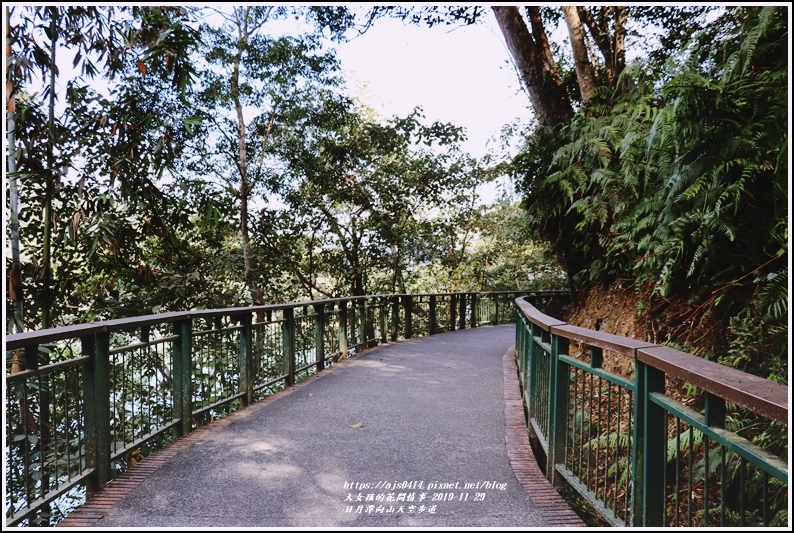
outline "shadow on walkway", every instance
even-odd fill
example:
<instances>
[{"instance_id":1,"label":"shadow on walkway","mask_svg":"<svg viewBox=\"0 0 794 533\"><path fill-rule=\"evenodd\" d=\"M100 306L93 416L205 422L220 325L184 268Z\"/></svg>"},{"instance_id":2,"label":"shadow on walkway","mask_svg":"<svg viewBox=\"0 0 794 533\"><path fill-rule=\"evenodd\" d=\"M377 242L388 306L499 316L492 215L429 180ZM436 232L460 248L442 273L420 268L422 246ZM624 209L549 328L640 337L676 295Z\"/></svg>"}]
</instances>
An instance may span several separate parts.
<instances>
[{"instance_id":1,"label":"shadow on walkway","mask_svg":"<svg viewBox=\"0 0 794 533\"><path fill-rule=\"evenodd\" d=\"M584 526L541 475L528 447L512 352L514 325L470 329L379 346L336 365L289 389L202 428L142 461L62 522L60 526L139 527L514 527Z\"/></svg>"}]
</instances>

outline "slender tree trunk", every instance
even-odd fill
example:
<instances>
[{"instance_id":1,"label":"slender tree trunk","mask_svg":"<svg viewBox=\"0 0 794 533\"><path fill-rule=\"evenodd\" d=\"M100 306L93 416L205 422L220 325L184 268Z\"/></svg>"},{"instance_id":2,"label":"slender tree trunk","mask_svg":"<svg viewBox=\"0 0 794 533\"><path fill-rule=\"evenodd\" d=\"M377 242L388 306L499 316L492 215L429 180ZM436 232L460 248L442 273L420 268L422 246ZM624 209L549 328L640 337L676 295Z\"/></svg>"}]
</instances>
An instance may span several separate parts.
<instances>
[{"instance_id":1,"label":"slender tree trunk","mask_svg":"<svg viewBox=\"0 0 794 533\"><path fill-rule=\"evenodd\" d=\"M616 82L624 70L626 63L626 53L625 44L627 16L626 8L623 6L615 6L615 26L613 76ZM624 81L621 86L622 93L627 93L631 85L628 81Z\"/></svg>"},{"instance_id":2,"label":"slender tree trunk","mask_svg":"<svg viewBox=\"0 0 794 533\"><path fill-rule=\"evenodd\" d=\"M391 246L392 262L392 293L405 293L405 287L404 280L402 275L400 247L393 243Z\"/></svg>"},{"instance_id":3,"label":"slender tree trunk","mask_svg":"<svg viewBox=\"0 0 794 533\"><path fill-rule=\"evenodd\" d=\"M575 69L582 100L586 102L592 92L596 87L596 83L594 69L589 57L585 40L582 22L578 14L578 9L574 6L563 6L563 13L569 33L574 60Z\"/></svg>"},{"instance_id":4,"label":"slender tree trunk","mask_svg":"<svg viewBox=\"0 0 794 533\"><path fill-rule=\"evenodd\" d=\"M238 140L238 166L240 177L239 197L240 201L240 227L243 255L245 280L251 294L253 305L263 305L264 301L261 289L257 287L252 262L252 252L248 227L249 213L249 200L251 189L249 181L245 131L246 127L239 90L240 67L242 60L243 49L247 43L248 35L247 22L250 7L244 7L237 11L238 45L234 61L231 83L231 92L236 112Z\"/></svg>"},{"instance_id":5,"label":"slender tree trunk","mask_svg":"<svg viewBox=\"0 0 794 533\"><path fill-rule=\"evenodd\" d=\"M365 295L364 273L360 262L361 256L361 237L359 234L356 222L356 216L352 215L350 223L350 233L352 242L350 247L351 253L349 258L349 262L351 270L352 280L351 288L353 296L358 296Z\"/></svg>"},{"instance_id":6,"label":"slender tree trunk","mask_svg":"<svg viewBox=\"0 0 794 533\"><path fill-rule=\"evenodd\" d=\"M57 7L52 7L50 13L51 18L50 23L51 41L50 72L48 131L47 162L45 193L45 201L43 219L43 232L42 277L43 285L42 312L42 329L49 328L51 323L51 309L53 299L51 295L51 246L52 218L52 201L55 189L53 181L56 175L54 167L54 153L55 133L54 128L56 61L57 31L56 23Z\"/></svg>"},{"instance_id":7,"label":"slender tree trunk","mask_svg":"<svg viewBox=\"0 0 794 533\"><path fill-rule=\"evenodd\" d=\"M10 231L12 255L12 267L9 277L9 297L13 304L14 315L13 326L9 324L7 328L7 333L12 333L14 329L19 333L24 331L23 299L21 273L21 264L19 246L18 197L18 189L16 177L15 119L16 113L14 88L6 71L7 123L7 164L9 179ZM10 373L15 373L24 370L24 349L17 349L12 358ZM10 30L10 9L6 7L6 50L7 66L11 57Z\"/></svg>"},{"instance_id":8,"label":"slender tree trunk","mask_svg":"<svg viewBox=\"0 0 794 533\"><path fill-rule=\"evenodd\" d=\"M528 7L531 29L531 34L517 6L493 6L492 8L522 82L525 86L539 122L548 132L567 122L573 117L573 109L552 54L541 20L539 6Z\"/></svg>"}]
</instances>

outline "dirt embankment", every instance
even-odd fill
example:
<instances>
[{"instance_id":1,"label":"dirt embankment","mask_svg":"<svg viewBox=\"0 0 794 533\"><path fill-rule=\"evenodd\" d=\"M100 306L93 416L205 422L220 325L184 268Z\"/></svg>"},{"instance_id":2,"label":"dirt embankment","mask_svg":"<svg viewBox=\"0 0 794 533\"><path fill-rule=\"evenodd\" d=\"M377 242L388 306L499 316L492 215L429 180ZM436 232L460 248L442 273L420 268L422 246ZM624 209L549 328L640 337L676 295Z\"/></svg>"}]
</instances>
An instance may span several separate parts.
<instances>
[{"instance_id":1,"label":"dirt embankment","mask_svg":"<svg viewBox=\"0 0 794 533\"><path fill-rule=\"evenodd\" d=\"M597 287L589 290L580 301L573 304L566 309L563 316L558 317L573 325L616 335L638 339L645 340L645 334L637 319L637 306L640 299L632 287L617 283L609 287ZM604 369L619 375L629 377L633 375L634 361L617 355L605 352L603 363Z\"/></svg>"},{"instance_id":2,"label":"dirt embankment","mask_svg":"<svg viewBox=\"0 0 794 533\"><path fill-rule=\"evenodd\" d=\"M659 302L648 304L632 285L617 283L604 287L594 287L582 294L580 299L569 306L557 317L573 325L625 337L661 344L663 340L671 338L675 333L679 337L705 336L719 329L719 324L706 320L701 322L693 319L697 311L697 306L686 305L682 299ZM603 365L604 370L632 379L635 365L633 359L608 351L603 351ZM683 397L685 393L683 381L667 378L667 389L669 394L677 398ZM582 347L572 344L569 354L589 362L589 353L582 353ZM648 307L663 308L664 312L658 314L655 320L648 320Z\"/></svg>"}]
</instances>

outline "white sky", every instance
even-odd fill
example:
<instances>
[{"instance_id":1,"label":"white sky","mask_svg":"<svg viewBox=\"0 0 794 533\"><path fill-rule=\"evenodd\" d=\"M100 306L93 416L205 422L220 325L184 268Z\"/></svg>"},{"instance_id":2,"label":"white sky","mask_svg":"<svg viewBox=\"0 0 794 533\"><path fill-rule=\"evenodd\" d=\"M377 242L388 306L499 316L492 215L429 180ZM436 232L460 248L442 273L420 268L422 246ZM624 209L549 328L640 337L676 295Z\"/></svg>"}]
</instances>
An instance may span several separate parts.
<instances>
[{"instance_id":1,"label":"white sky","mask_svg":"<svg viewBox=\"0 0 794 533\"><path fill-rule=\"evenodd\" d=\"M468 140L463 147L475 157L484 156L489 138L498 135L502 126L518 118L525 122L531 117L528 97L520 89L519 82L494 16L487 11L483 23L451 30L446 27L415 26L390 18L382 18L365 34L335 48L352 90L367 82L366 91L356 95L385 117L408 114L415 106L422 106L427 121L439 120L466 127Z\"/></svg>"}]
</instances>

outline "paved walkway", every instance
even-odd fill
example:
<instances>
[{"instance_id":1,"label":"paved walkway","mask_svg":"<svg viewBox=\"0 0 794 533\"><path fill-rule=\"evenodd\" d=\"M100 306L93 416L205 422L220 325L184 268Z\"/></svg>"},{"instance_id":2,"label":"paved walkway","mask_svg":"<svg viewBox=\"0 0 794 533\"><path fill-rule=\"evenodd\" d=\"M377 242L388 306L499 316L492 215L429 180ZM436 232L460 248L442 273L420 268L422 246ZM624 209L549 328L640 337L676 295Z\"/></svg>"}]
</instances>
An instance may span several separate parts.
<instances>
[{"instance_id":1,"label":"paved walkway","mask_svg":"<svg viewBox=\"0 0 794 533\"><path fill-rule=\"evenodd\" d=\"M528 447L512 351L513 325L470 329L380 346L337 364L298 385L204 427L145 459L60 524L67 527L277 527L549 527L584 525L543 478Z\"/></svg>"}]
</instances>

